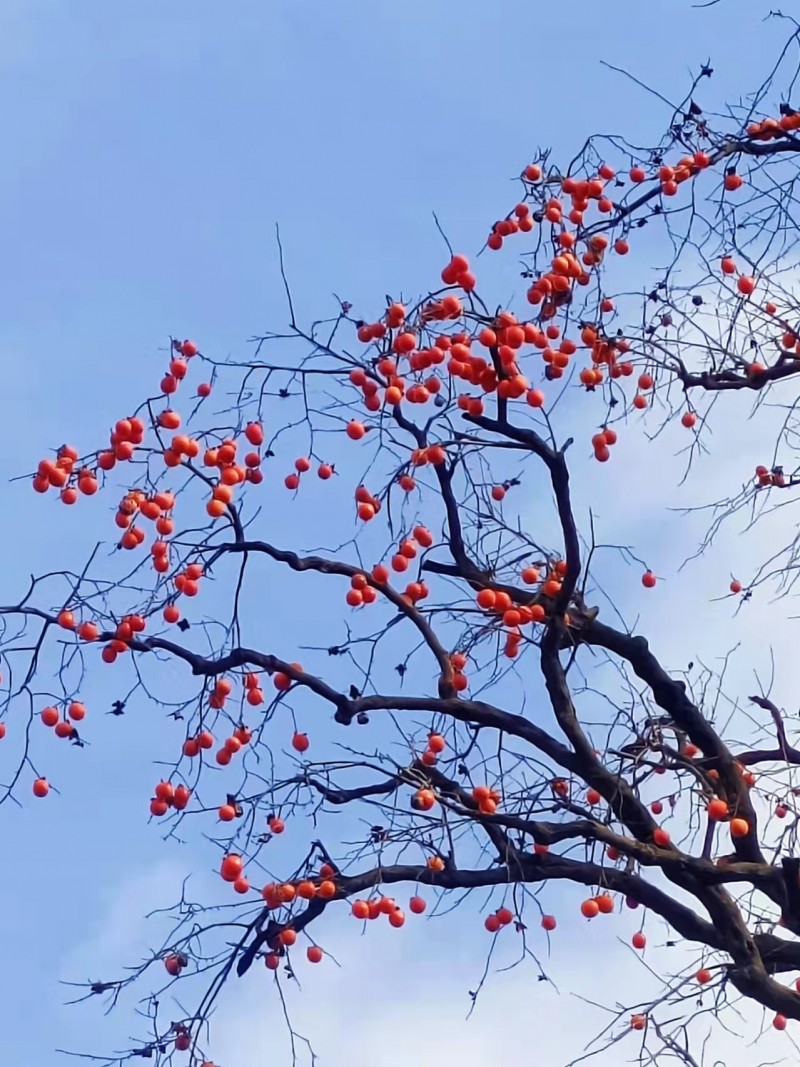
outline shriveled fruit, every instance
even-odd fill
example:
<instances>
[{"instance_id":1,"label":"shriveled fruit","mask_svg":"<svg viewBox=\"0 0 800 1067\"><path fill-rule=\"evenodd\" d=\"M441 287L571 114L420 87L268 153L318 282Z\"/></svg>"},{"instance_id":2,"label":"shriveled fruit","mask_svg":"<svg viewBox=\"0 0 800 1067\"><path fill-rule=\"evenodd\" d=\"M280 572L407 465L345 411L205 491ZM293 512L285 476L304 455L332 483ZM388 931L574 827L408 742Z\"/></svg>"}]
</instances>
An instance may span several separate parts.
<instances>
[{"instance_id":1,"label":"shriveled fruit","mask_svg":"<svg viewBox=\"0 0 800 1067\"><path fill-rule=\"evenodd\" d=\"M187 962L186 957L176 953L172 953L164 957L164 964L165 968L170 975L174 977L178 977L181 971L185 966Z\"/></svg>"}]
</instances>

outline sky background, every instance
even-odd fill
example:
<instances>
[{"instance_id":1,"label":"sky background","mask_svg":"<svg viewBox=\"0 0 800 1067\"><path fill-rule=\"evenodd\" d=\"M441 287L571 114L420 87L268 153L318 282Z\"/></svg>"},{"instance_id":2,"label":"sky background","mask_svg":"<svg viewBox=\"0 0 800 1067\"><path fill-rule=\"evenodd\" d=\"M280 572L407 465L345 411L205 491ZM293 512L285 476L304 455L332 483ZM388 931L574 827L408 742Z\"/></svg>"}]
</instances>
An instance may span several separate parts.
<instances>
[{"instance_id":1,"label":"sky background","mask_svg":"<svg viewBox=\"0 0 800 1067\"><path fill-rule=\"evenodd\" d=\"M485 4L349 2L340 6L281 2L101 4L87 1L5 0L0 9L0 96L4 101L4 165L0 173L0 348L3 370L0 475L6 480L31 469L44 451L67 439L88 448L160 377L168 335L193 336L215 357L246 353L248 337L286 324L273 235L278 221L299 314L328 313L333 291L367 310L404 286L423 287L445 261L433 210L458 249L477 252L489 224L514 201L511 179L540 146L552 145L560 159L571 158L591 131L618 132L644 144L661 134L664 107L600 61L625 67L668 95L681 95L690 71L710 57L714 66L713 97L719 103L757 85L753 41L763 42L764 66L777 52L786 30L762 21L769 4L725 0L705 10L680 0L670 5L574 0L566 16L523 1ZM37 759L63 793L0 811L6 859L0 886L0 1025L6 1064L59 1065L57 1046L97 1052L126 1042L128 1021L102 1021L97 1004L64 1009L62 979L107 978L155 940L139 916L174 899L179 879L192 869L196 894L214 891L208 848L165 846L144 817L164 734L143 708L139 716L97 722L92 749ZM580 1000L645 982L643 965L617 939L627 927L563 925L549 970L561 991L535 983L526 967L493 976L469 1025L467 993L481 973L487 943L475 916L418 924L400 936L384 927L361 939L347 922L329 923L325 943L344 965L334 981L323 966L303 977L304 993L291 999L296 1026L311 1037L323 1067L407 1064L411 1054L445 1065L494 1067L500 1056L558 1066L579 1051L605 1017ZM697 611L764 550L776 527L744 543L730 536L712 560L674 574L699 528L662 508L719 495L720 484L735 489L755 462L736 434L720 426L691 489L679 491L681 440L662 439L657 465L636 443L620 442L613 473L625 497L607 495L598 511L607 540L629 543L667 580L641 609L642 624L667 663L680 667L701 651L710 662L741 641L731 686L743 694L774 651L780 666L796 644L765 600L733 619L729 603ZM68 512L18 482L5 485L0 547L7 562L1 597L13 601L30 573L83 560L106 503ZM221 1010L212 1051L220 1067L287 1062L279 1008L261 971L234 991ZM498 301L520 287L515 259L500 257L490 268ZM102 708L118 695L106 677L91 682L87 698ZM769 1034L749 1063L773 1060L789 1040ZM720 1036L713 1048L720 1060L743 1047L740 1038ZM776 685L775 698L793 709L790 678ZM0 780L16 756L11 735L0 758ZM576 473L579 500L597 473ZM654 942L649 965L670 967ZM741 1028L750 1041L761 1023L758 1015ZM619 1047L597 1063L619 1064Z\"/></svg>"}]
</instances>

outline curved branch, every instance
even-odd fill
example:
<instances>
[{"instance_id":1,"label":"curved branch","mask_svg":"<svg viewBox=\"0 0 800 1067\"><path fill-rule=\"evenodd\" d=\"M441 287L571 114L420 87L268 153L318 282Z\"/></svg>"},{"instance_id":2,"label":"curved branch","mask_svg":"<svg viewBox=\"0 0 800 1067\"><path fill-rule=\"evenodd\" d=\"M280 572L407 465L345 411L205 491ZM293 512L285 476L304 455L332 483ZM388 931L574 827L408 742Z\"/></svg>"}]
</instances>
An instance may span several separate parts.
<instances>
[{"instance_id":1,"label":"curved branch","mask_svg":"<svg viewBox=\"0 0 800 1067\"><path fill-rule=\"evenodd\" d=\"M313 571L324 574L332 574L350 578L361 576L397 608L399 612L411 620L436 658L441 673L440 690L443 695L451 695L454 691L452 686L453 670L448 653L423 615L389 584L375 582L370 573L352 565L316 556L302 556L289 550L280 549L266 542L258 540L230 542L217 548L209 562L210 567L217 558L225 554L250 553L260 553L286 565L296 572Z\"/></svg>"}]
</instances>

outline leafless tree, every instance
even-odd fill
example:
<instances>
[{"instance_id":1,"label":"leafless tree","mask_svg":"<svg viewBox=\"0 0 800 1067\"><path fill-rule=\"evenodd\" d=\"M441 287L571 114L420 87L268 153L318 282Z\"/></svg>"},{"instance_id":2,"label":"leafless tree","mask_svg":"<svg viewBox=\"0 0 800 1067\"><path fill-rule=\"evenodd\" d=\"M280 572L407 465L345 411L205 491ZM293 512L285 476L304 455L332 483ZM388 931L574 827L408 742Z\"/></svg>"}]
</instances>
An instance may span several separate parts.
<instances>
[{"instance_id":1,"label":"leafless tree","mask_svg":"<svg viewBox=\"0 0 800 1067\"><path fill-rule=\"evenodd\" d=\"M480 285L481 270L450 250L440 285L366 313L340 299L331 317L305 325L297 316L279 242L289 321L286 330L258 337L248 358L218 361L190 341L172 340L168 368L154 395L116 422L107 445L84 454L67 445L39 463L32 486L80 507L97 491L119 500L112 541L96 548L81 573L59 570L40 576L2 613L3 743L18 755L2 799L48 792L40 719L78 748L92 728L79 697L85 674L111 665L128 680L114 713L146 697L180 730L150 807L170 835L189 819L211 828L223 879L234 883L230 905L212 908L180 895L169 940L124 978L93 983L79 994L116 1000L133 983L152 988L144 1002L152 1032L107 1063L140 1056L160 1065L186 1049L191 1064L211 1063L207 1021L223 986L258 963L275 972L278 996L300 953L319 961L315 922L331 911L403 925L407 917L392 894L413 892L410 910L490 889L489 933L524 939L524 961L538 969L535 939L582 916L555 915L551 883L584 885L586 919L626 903L663 919L686 949L681 974L665 977L659 999L624 1010L603 1041L638 1040L641 1063L701 1062L684 1027L698 1010L718 1017L746 1001L768 1008L779 1028L800 1017L800 995L786 980L800 965L800 872L794 804L800 755L781 709L765 692L750 697L756 722L724 724L715 704L724 682L705 668L671 675L645 637L624 624L602 594L604 565L615 549L603 548L570 490L570 462L611 463L618 434L639 434L655 450L667 421L683 423L693 468L712 417L724 419L728 393L745 391L773 434L774 447L714 509L707 542L732 515L794 505L798 474L794 380L800 370L800 317L796 289L800 115L780 93L797 79L799 31L793 24L785 49L759 89L721 114L706 110L713 70L703 66L683 101L667 102L666 134L648 150L616 137L594 137L562 168L545 152L520 174L518 201L490 230L484 255L520 255L520 306L498 307ZM259 613L281 611L281 597L311 612L342 610L325 647L263 648ZM299 547L327 539L321 528L273 542L277 514L311 498L313 516L353 515L353 535L328 550ZM731 595L750 597L762 586L792 587L800 550L793 540L760 569L731 583ZM177 1022L163 1018L164 988L190 978L201 990L194 1008ZM341 729L326 758L296 725L312 707ZM270 843L286 828L307 838L295 869L275 869ZM358 840L344 840L331 813L347 806ZM753 791L761 793L778 819L758 820ZM636 262L644 227L649 262ZM314 1053L294 1034L296 1056ZM642 563L644 588L657 581Z\"/></svg>"}]
</instances>

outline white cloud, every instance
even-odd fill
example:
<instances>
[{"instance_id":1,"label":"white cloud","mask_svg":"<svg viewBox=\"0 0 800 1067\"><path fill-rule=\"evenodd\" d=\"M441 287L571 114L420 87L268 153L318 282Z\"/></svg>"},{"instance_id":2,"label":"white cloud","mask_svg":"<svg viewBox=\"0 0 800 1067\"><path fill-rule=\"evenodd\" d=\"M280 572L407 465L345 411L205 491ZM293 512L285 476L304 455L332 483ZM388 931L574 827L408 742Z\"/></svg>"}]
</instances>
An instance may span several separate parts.
<instances>
[{"instance_id":1,"label":"white cloud","mask_svg":"<svg viewBox=\"0 0 800 1067\"><path fill-rule=\"evenodd\" d=\"M643 967L615 942L609 926L607 936L586 938L583 949L576 943L563 950L555 939L554 958L547 968L560 988L536 981L536 969L528 964L504 974L492 974L480 996L473 1017L467 1021L468 994L481 970L477 949L468 968L454 963L446 951L435 953L419 931L397 939L394 931L377 931L364 938L342 935L339 949L344 969L335 976L329 963L314 969L299 963L304 992L286 991L293 1028L308 1037L323 1067L364 1067L377 1062L383 1067L406 1067L410 1061L467 1067L497 1067L498 1062L535 1063L545 1067L560 1067L584 1055L597 1034L610 1025L609 1034L597 1044L596 1067L616 1067L623 1062L636 1062L642 1039L627 1027L628 1012L620 1019L589 1001L611 1006L627 991L634 999L648 983ZM227 1005L214 1034L213 1055L222 1067L270 1058L277 1062L289 1062L290 1047L275 991L263 971L235 1003ZM737 1034L735 1020L728 1019L734 1033L717 1032L710 1048L718 1061L733 1063L761 1026L759 1013L749 1011ZM788 1036L768 1033L758 1046L759 1062L777 1062L790 1049ZM462 914L451 923L452 944L468 939L485 951L486 942L479 928L472 931ZM707 1015L691 1028L698 1047L713 1024ZM297 1044L299 1065L311 1063L305 1045ZM658 962L651 958L651 965L670 967L668 950ZM503 966L511 961L501 949L494 965ZM622 1039L603 1051L610 1038Z\"/></svg>"}]
</instances>

